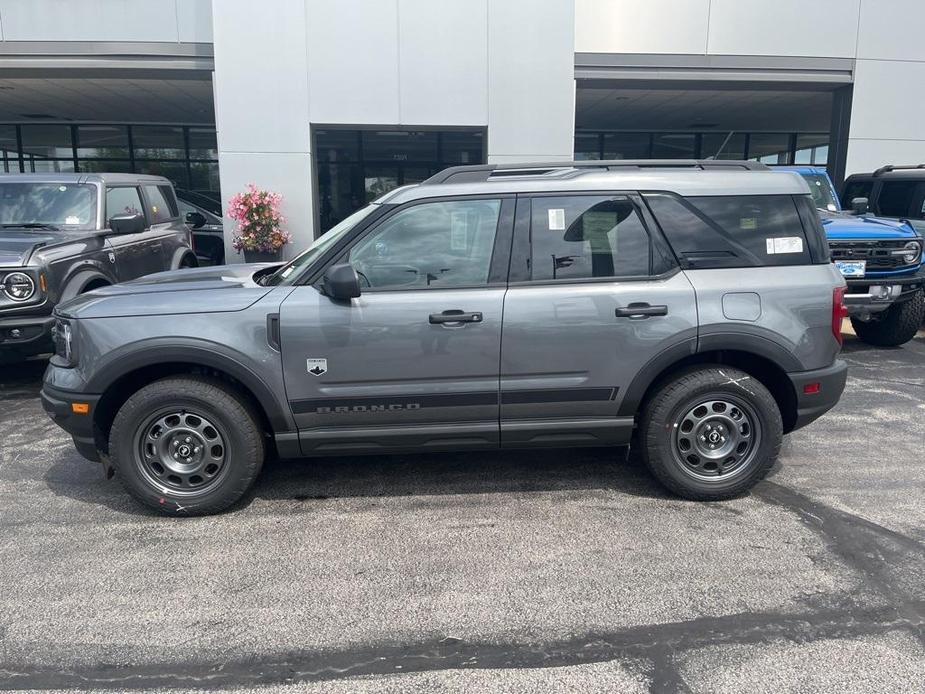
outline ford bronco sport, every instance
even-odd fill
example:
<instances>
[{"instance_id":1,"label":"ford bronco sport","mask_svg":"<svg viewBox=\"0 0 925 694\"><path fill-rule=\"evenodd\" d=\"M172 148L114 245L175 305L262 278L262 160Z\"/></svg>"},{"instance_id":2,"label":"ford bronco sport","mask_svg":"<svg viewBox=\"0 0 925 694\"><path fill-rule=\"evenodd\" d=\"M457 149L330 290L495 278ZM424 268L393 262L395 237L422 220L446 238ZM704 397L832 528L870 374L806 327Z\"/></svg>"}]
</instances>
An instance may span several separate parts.
<instances>
[{"instance_id":1,"label":"ford bronco sport","mask_svg":"<svg viewBox=\"0 0 925 694\"><path fill-rule=\"evenodd\" d=\"M796 171L806 179L819 212L835 266L847 277L848 291L845 298L854 331L861 341L880 346L899 346L914 338L925 317L925 277L922 273L923 263L923 239L909 220L877 218L865 212L866 200L856 201L860 213L854 216L843 212L825 168L808 166L783 166L774 169Z\"/></svg>"},{"instance_id":2,"label":"ford bronco sport","mask_svg":"<svg viewBox=\"0 0 925 694\"><path fill-rule=\"evenodd\" d=\"M0 364L53 350L51 335L53 306L84 292L151 273L196 265L196 258L190 247L190 231L181 223L172 186L167 179L155 176L124 174L0 174Z\"/></svg>"},{"instance_id":3,"label":"ford bronco sport","mask_svg":"<svg viewBox=\"0 0 925 694\"><path fill-rule=\"evenodd\" d=\"M447 169L421 184L398 188L350 216L285 265L242 265L164 273L94 291L57 307L57 351L45 374L41 400L51 417L73 436L78 452L114 471L129 492L144 504L169 514L205 514L228 508L252 486L268 453L285 458L341 454L638 444L649 470L670 490L690 499L722 499L743 493L768 473L786 433L808 424L835 405L845 385L846 365L839 359L845 281L830 261L824 235L805 181L796 174L773 173L755 162L605 161L510 166L472 166Z\"/></svg>"}]
</instances>

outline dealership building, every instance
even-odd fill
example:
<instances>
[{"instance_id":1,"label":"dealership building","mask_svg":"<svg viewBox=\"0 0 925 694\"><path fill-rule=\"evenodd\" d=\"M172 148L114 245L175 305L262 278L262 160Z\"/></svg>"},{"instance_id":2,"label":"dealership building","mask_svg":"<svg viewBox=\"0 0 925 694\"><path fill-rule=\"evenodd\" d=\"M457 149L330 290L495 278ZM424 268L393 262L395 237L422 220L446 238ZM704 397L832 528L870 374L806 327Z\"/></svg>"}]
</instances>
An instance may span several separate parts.
<instances>
[{"instance_id":1,"label":"dealership building","mask_svg":"<svg viewBox=\"0 0 925 694\"><path fill-rule=\"evenodd\" d=\"M136 171L166 175L178 188L227 197L251 183L283 193L292 253L368 201L397 186L420 181L448 165L582 159L689 158L746 159L826 166L836 180L886 164L925 162L925 121L920 117L925 79L925 3L920 0L551 0L133 0L0 0L0 148L3 171Z\"/></svg>"}]
</instances>

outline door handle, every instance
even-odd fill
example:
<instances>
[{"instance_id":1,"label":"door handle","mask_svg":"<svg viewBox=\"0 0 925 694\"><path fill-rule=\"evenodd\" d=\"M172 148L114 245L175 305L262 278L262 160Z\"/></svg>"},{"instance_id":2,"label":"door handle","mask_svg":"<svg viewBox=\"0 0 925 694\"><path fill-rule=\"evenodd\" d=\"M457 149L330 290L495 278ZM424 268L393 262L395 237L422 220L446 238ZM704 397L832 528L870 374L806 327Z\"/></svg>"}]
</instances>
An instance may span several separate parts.
<instances>
[{"instance_id":1,"label":"door handle","mask_svg":"<svg viewBox=\"0 0 925 694\"><path fill-rule=\"evenodd\" d=\"M483 317L481 312L465 312L461 310L448 310L441 313L430 314L429 321L432 324L461 323L475 323L482 322Z\"/></svg>"},{"instance_id":2,"label":"door handle","mask_svg":"<svg viewBox=\"0 0 925 694\"><path fill-rule=\"evenodd\" d=\"M626 317L632 319L645 319L651 316L663 316L668 314L668 307L665 305L653 305L643 302L634 302L625 307L620 307L615 310L616 317Z\"/></svg>"}]
</instances>

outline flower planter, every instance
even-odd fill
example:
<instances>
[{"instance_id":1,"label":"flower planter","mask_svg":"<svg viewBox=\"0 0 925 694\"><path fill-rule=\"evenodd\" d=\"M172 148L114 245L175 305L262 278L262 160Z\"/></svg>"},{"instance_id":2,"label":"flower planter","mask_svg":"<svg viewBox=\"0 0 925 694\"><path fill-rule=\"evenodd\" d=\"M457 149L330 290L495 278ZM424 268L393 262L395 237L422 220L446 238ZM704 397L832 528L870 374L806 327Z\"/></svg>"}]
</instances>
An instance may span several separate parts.
<instances>
[{"instance_id":1,"label":"flower planter","mask_svg":"<svg viewBox=\"0 0 925 694\"><path fill-rule=\"evenodd\" d=\"M281 254L280 251L273 252L255 251L244 250L243 252L246 263L266 263L279 262Z\"/></svg>"}]
</instances>

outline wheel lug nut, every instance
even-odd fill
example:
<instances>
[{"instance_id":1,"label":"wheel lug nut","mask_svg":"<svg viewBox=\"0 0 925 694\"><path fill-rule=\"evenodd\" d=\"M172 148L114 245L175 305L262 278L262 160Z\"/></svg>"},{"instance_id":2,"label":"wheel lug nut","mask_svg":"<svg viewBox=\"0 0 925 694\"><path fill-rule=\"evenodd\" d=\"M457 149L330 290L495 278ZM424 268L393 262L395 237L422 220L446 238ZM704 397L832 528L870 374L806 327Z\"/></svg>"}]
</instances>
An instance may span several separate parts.
<instances>
[{"instance_id":1,"label":"wheel lug nut","mask_svg":"<svg viewBox=\"0 0 925 694\"><path fill-rule=\"evenodd\" d=\"M191 442L191 439L188 435L185 439L186 444Z\"/></svg>"}]
</instances>

